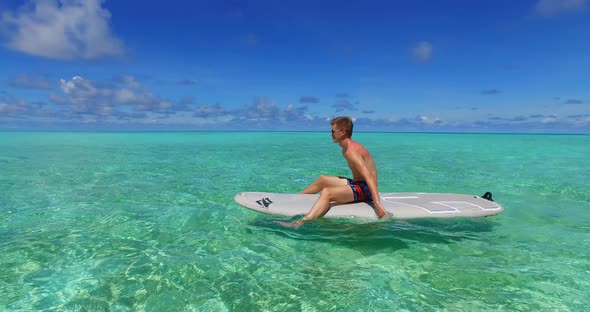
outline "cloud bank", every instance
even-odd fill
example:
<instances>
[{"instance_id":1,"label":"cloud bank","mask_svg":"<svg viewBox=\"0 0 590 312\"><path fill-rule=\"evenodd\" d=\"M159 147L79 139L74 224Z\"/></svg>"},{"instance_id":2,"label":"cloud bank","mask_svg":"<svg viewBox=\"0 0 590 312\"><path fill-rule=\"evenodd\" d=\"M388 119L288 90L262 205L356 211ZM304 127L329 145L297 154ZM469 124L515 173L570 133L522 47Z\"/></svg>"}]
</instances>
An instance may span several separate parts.
<instances>
[{"instance_id":1,"label":"cloud bank","mask_svg":"<svg viewBox=\"0 0 590 312\"><path fill-rule=\"evenodd\" d=\"M313 96L294 97L293 103L277 103L266 96L258 96L248 103L197 103L193 97L184 96L176 100L165 98L153 92L133 76L119 76L107 81L98 81L78 76L67 79L59 79L55 88L47 90L47 99L39 101L29 101L0 91L0 130L42 130L47 129L72 130L243 130L324 130L329 120L337 115L349 115L357 120L359 131L503 132L561 132L590 133L590 116L586 113L572 113L565 115L554 113L538 113L514 116L497 114L484 116L480 113L453 119L439 116L435 110L407 116L402 115L387 117L372 110L362 109L358 101L350 95L337 95L332 103ZM38 77L31 75L23 75L18 80L25 89L34 83ZM585 101L573 98L561 103L583 108ZM38 87L45 87L43 81Z\"/></svg>"}]
</instances>

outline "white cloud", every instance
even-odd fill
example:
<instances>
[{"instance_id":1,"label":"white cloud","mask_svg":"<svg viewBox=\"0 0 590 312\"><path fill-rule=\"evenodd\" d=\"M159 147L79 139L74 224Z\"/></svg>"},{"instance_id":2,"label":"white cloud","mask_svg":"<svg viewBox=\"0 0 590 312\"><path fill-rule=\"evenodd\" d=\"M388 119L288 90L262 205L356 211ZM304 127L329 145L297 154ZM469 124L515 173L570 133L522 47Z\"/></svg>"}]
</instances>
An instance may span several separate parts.
<instances>
[{"instance_id":1,"label":"white cloud","mask_svg":"<svg viewBox=\"0 0 590 312\"><path fill-rule=\"evenodd\" d=\"M12 49L32 55L55 59L94 59L103 57L120 56L124 53L122 41L112 35L109 23L110 15L109 11L101 7L102 0L33 0L19 9L17 13L5 12L0 18L0 29L4 29L8 38L7 46Z\"/></svg>"},{"instance_id":2,"label":"white cloud","mask_svg":"<svg viewBox=\"0 0 590 312\"><path fill-rule=\"evenodd\" d=\"M248 118L255 119L271 119L280 116L280 110L276 104L265 97L257 97L253 105L246 108L247 110L245 114Z\"/></svg>"},{"instance_id":3,"label":"white cloud","mask_svg":"<svg viewBox=\"0 0 590 312\"><path fill-rule=\"evenodd\" d=\"M11 96L0 96L0 117L15 117L20 118L24 116L40 116L49 115L48 110L43 107L46 103L38 102L31 102L24 99L18 98Z\"/></svg>"},{"instance_id":4,"label":"white cloud","mask_svg":"<svg viewBox=\"0 0 590 312\"><path fill-rule=\"evenodd\" d=\"M217 105L202 105L196 108L193 115L194 117L207 118L215 118L223 116L228 114L228 113L224 107L219 104L215 104Z\"/></svg>"},{"instance_id":5,"label":"white cloud","mask_svg":"<svg viewBox=\"0 0 590 312\"><path fill-rule=\"evenodd\" d=\"M442 122L444 121L437 117L430 117L421 115L417 115L419 116L416 116L415 121L420 124L425 124L429 125L438 124L444 123Z\"/></svg>"},{"instance_id":6,"label":"white cloud","mask_svg":"<svg viewBox=\"0 0 590 312\"><path fill-rule=\"evenodd\" d=\"M172 109L173 107L173 103L169 101L165 100L163 101L161 101L158 106L161 109Z\"/></svg>"},{"instance_id":7,"label":"white cloud","mask_svg":"<svg viewBox=\"0 0 590 312\"><path fill-rule=\"evenodd\" d=\"M60 79L60 88L63 92L65 94L69 96L73 99L80 100L82 99L95 98L101 94L109 93L109 90L102 90L91 81L90 80L86 80L79 76L75 76L69 81L63 80L65 79Z\"/></svg>"},{"instance_id":8,"label":"white cloud","mask_svg":"<svg viewBox=\"0 0 590 312\"><path fill-rule=\"evenodd\" d=\"M26 104L23 100L22 102L10 103L2 101L0 101L0 116L5 115L11 115L24 112L28 109Z\"/></svg>"},{"instance_id":9,"label":"white cloud","mask_svg":"<svg viewBox=\"0 0 590 312\"><path fill-rule=\"evenodd\" d=\"M136 100L135 93L129 89L125 88L118 90L115 93L115 98L118 102L123 103L130 103Z\"/></svg>"},{"instance_id":10,"label":"white cloud","mask_svg":"<svg viewBox=\"0 0 590 312\"><path fill-rule=\"evenodd\" d=\"M52 83L46 78L42 76L33 74L22 73L9 82L9 85L16 88L32 89L43 90L48 90L53 88Z\"/></svg>"},{"instance_id":11,"label":"white cloud","mask_svg":"<svg viewBox=\"0 0 590 312\"><path fill-rule=\"evenodd\" d=\"M567 13L580 11L586 8L588 0L539 0L536 4L534 10L537 15L549 17Z\"/></svg>"},{"instance_id":12,"label":"white cloud","mask_svg":"<svg viewBox=\"0 0 590 312\"><path fill-rule=\"evenodd\" d=\"M171 110L176 111L175 105L170 101L161 98L155 95L142 85L132 76L118 77L115 84L109 83L100 83L77 76L69 80L60 79L60 88L64 95L50 95L50 99L55 103L62 105L69 106L72 112L101 116L113 116L120 117L145 116L144 112L161 113L169 113Z\"/></svg>"},{"instance_id":13,"label":"white cloud","mask_svg":"<svg viewBox=\"0 0 590 312\"><path fill-rule=\"evenodd\" d=\"M542 120L542 124L549 124L559 122L560 120L558 116L548 116Z\"/></svg>"},{"instance_id":14,"label":"white cloud","mask_svg":"<svg viewBox=\"0 0 590 312\"><path fill-rule=\"evenodd\" d=\"M416 44L411 50L412 56L416 61L424 63L429 61L432 57L433 49L432 45L428 42L424 41Z\"/></svg>"},{"instance_id":15,"label":"white cloud","mask_svg":"<svg viewBox=\"0 0 590 312\"><path fill-rule=\"evenodd\" d=\"M354 110L355 108L353 104L350 101L346 100L338 100L331 106L338 109L345 109Z\"/></svg>"}]
</instances>

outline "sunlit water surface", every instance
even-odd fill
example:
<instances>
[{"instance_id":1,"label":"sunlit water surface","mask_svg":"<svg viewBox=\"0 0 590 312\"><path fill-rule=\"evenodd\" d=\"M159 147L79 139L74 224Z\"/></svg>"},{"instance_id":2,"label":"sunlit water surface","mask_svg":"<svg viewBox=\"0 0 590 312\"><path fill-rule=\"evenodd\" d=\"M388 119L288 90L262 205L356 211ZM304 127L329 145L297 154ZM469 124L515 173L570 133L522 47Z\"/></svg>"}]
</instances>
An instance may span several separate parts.
<instances>
[{"instance_id":1,"label":"sunlit water surface","mask_svg":"<svg viewBox=\"0 0 590 312\"><path fill-rule=\"evenodd\" d=\"M284 219L244 209L232 200L239 191L298 192L321 174L349 175L347 165L328 133L253 132L196 132L192 133L0 133L0 310L291 311L441 311L516 310L581 311L590 307L590 136L538 135L358 133L353 136L370 150L378 164L381 192L441 192L479 194L489 190L506 209L504 213L490 218L367 222L356 220L317 220L297 230L283 228L272 221Z\"/></svg>"}]
</instances>

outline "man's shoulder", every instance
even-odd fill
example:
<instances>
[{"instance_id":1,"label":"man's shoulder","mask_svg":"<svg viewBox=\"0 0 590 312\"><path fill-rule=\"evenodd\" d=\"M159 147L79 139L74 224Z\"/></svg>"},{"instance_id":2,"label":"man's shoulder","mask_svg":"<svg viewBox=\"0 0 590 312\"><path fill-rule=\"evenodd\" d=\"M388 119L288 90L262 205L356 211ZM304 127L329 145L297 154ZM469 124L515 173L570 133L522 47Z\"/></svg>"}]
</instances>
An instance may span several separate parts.
<instances>
[{"instance_id":1,"label":"man's shoulder","mask_svg":"<svg viewBox=\"0 0 590 312\"><path fill-rule=\"evenodd\" d=\"M360 143L356 141L352 141L351 147L355 150L366 150L366 148Z\"/></svg>"},{"instance_id":2,"label":"man's shoulder","mask_svg":"<svg viewBox=\"0 0 590 312\"><path fill-rule=\"evenodd\" d=\"M352 141L347 150L348 153L357 154L361 154L361 155L368 152L366 148L361 144L355 141Z\"/></svg>"}]
</instances>

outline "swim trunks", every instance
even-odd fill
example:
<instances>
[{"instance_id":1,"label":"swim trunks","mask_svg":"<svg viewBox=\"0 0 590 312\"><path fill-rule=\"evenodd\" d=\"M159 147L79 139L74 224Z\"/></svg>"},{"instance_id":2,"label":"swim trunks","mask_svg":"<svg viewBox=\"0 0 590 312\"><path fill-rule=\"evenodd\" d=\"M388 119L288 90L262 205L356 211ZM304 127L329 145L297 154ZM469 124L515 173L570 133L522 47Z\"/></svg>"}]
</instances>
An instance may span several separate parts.
<instances>
[{"instance_id":1,"label":"swim trunks","mask_svg":"<svg viewBox=\"0 0 590 312\"><path fill-rule=\"evenodd\" d=\"M365 181L355 181L351 179L343 177L339 177L345 179L346 179L353 192L354 196L354 202L372 202L373 200L370 192L368 186Z\"/></svg>"}]
</instances>

